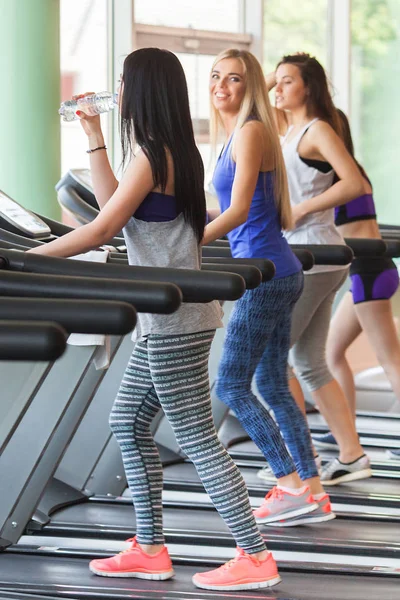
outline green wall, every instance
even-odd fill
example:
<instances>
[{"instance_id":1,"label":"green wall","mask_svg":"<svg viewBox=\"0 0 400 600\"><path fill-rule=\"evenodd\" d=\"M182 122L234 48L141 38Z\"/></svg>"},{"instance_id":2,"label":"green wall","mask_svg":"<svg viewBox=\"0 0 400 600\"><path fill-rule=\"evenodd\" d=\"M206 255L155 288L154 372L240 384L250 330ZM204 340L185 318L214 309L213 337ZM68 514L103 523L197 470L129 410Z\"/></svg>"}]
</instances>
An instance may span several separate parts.
<instances>
[{"instance_id":1,"label":"green wall","mask_svg":"<svg viewBox=\"0 0 400 600\"><path fill-rule=\"evenodd\" d=\"M57 111L60 103L60 42L59 23L60 9L59 0L0 0L0 189L26 207L53 217L58 217L60 213L57 202L54 186L60 177L60 123Z\"/></svg>"}]
</instances>

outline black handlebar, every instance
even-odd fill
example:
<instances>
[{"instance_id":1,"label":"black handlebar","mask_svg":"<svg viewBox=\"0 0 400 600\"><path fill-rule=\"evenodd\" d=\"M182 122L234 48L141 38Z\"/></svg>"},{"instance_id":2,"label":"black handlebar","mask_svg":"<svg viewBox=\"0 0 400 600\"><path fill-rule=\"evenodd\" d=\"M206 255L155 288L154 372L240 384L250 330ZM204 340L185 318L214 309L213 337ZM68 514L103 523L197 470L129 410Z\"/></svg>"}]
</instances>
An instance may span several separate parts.
<instances>
[{"instance_id":1,"label":"black handlebar","mask_svg":"<svg viewBox=\"0 0 400 600\"><path fill-rule=\"evenodd\" d=\"M231 251L229 246L217 246L212 245L208 246L202 246L202 259L206 259L210 257L215 257L232 258Z\"/></svg>"},{"instance_id":2,"label":"black handlebar","mask_svg":"<svg viewBox=\"0 0 400 600\"><path fill-rule=\"evenodd\" d=\"M217 246L203 246L202 251L203 261L208 261L209 258L214 258L218 257L227 261L227 259L232 259L231 253L229 245L223 244ZM314 259L312 253L308 249L299 249L294 251L294 253L300 261L302 265L303 270L307 271L311 269L314 265Z\"/></svg>"},{"instance_id":3,"label":"black handlebar","mask_svg":"<svg viewBox=\"0 0 400 600\"><path fill-rule=\"evenodd\" d=\"M58 323L69 333L92 333L114 335L124 335L132 331L136 324L136 310L129 304L120 302L64 299L39 299L14 297L10 298L0 297L0 320L11 321L27 320L38 321L53 321Z\"/></svg>"},{"instance_id":4,"label":"black handlebar","mask_svg":"<svg viewBox=\"0 0 400 600\"><path fill-rule=\"evenodd\" d=\"M25 361L54 361L62 355L66 348L66 333L61 326L55 323L45 322L22 321L18 323L5 321L0 321L0 360Z\"/></svg>"},{"instance_id":5,"label":"black handlebar","mask_svg":"<svg viewBox=\"0 0 400 600\"><path fill-rule=\"evenodd\" d=\"M381 239L361 238L345 238L345 242L353 251L355 257L363 256L366 257L372 257L381 256L385 255L387 249L385 241Z\"/></svg>"},{"instance_id":6,"label":"black handlebar","mask_svg":"<svg viewBox=\"0 0 400 600\"><path fill-rule=\"evenodd\" d=\"M300 250L306 250L312 253L316 265L346 265L352 262L353 257L353 253L350 247L345 245L327 245L323 244L319 245L311 245L293 244L291 247L293 251Z\"/></svg>"},{"instance_id":7,"label":"black handlebar","mask_svg":"<svg viewBox=\"0 0 400 600\"><path fill-rule=\"evenodd\" d=\"M262 273L262 281L265 282L271 280L275 274L275 266L273 262L267 259L253 258L254 259L227 258L216 256L203 258L202 263L202 269L204 264L210 265L211 264L225 266L227 271L230 271L233 266L240 265L246 265L255 267Z\"/></svg>"},{"instance_id":8,"label":"black handlebar","mask_svg":"<svg viewBox=\"0 0 400 600\"><path fill-rule=\"evenodd\" d=\"M246 285L246 289L253 289L259 286L262 281L262 275L259 269L253 266L247 265L237 265L232 263L216 264L202 262L201 267L202 271L228 273L235 273L241 276L244 280Z\"/></svg>"},{"instance_id":9,"label":"black handlebar","mask_svg":"<svg viewBox=\"0 0 400 600\"><path fill-rule=\"evenodd\" d=\"M385 243L387 247L385 254L386 257L395 258L396 258L400 257L400 240L392 239L384 239Z\"/></svg>"},{"instance_id":10,"label":"black handlebar","mask_svg":"<svg viewBox=\"0 0 400 600\"><path fill-rule=\"evenodd\" d=\"M294 249L293 252L300 262L302 266L302 270L304 271L308 271L312 269L315 263L313 254L309 251L304 249Z\"/></svg>"},{"instance_id":11,"label":"black handlebar","mask_svg":"<svg viewBox=\"0 0 400 600\"><path fill-rule=\"evenodd\" d=\"M92 278L24 272L18 272L3 270L0 273L0 296L15 296L37 298L44 298L48 297L57 298L97 300L126 302L132 305L139 312L144 312L164 314L169 314L176 311L181 303L181 292L174 284L135 281L107 278ZM15 268L19 263L8 258L0 268Z\"/></svg>"},{"instance_id":12,"label":"black handlebar","mask_svg":"<svg viewBox=\"0 0 400 600\"><path fill-rule=\"evenodd\" d=\"M241 297L245 291L245 282L241 276L231 273L219 273L205 272L187 269L179 269L152 267L143 267L119 265L112 265L50 257L9 250L0 250L0 256L8 260L10 270L19 271L89 277L119 278L130 281L163 282L177 285L182 291L183 301L200 303L209 302L213 300L235 300Z\"/></svg>"}]
</instances>

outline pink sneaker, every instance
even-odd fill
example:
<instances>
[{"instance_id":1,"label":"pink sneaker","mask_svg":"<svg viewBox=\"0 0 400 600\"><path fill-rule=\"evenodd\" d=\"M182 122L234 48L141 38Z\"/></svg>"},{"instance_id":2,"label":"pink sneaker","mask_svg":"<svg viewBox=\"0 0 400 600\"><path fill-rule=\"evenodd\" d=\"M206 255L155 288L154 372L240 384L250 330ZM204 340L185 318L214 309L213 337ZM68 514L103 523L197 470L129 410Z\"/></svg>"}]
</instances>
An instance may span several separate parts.
<instances>
[{"instance_id":1,"label":"pink sneaker","mask_svg":"<svg viewBox=\"0 0 400 600\"><path fill-rule=\"evenodd\" d=\"M270 523L271 526L278 527L286 527L311 524L320 523L332 520L336 518L336 516L332 509L329 496L326 494L319 500L315 500L318 505L318 509L310 513L295 517L282 519L281 521L277 521Z\"/></svg>"},{"instance_id":2,"label":"pink sneaker","mask_svg":"<svg viewBox=\"0 0 400 600\"><path fill-rule=\"evenodd\" d=\"M302 494L292 494L282 490L277 487L272 488L266 496L262 505L253 512L257 523L260 524L269 523L302 515L318 509L318 503L315 502L311 494L308 485Z\"/></svg>"},{"instance_id":3,"label":"pink sneaker","mask_svg":"<svg viewBox=\"0 0 400 600\"><path fill-rule=\"evenodd\" d=\"M238 547L236 557L220 567L214 570L195 574L192 579L195 586L199 588L211 590L240 590L255 589L271 587L279 583L281 579L278 572L276 563L271 553L262 561L245 552Z\"/></svg>"},{"instance_id":4,"label":"pink sneaker","mask_svg":"<svg viewBox=\"0 0 400 600\"><path fill-rule=\"evenodd\" d=\"M150 555L144 552L137 543L136 538L126 540L133 543L130 548L116 555L109 558L92 560L89 565L90 571L97 575L111 577L136 577L141 579L156 580L165 580L171 578L174 574L174 572L167 548L163 547L156 555Z\"/></svg>"}]
</instances>

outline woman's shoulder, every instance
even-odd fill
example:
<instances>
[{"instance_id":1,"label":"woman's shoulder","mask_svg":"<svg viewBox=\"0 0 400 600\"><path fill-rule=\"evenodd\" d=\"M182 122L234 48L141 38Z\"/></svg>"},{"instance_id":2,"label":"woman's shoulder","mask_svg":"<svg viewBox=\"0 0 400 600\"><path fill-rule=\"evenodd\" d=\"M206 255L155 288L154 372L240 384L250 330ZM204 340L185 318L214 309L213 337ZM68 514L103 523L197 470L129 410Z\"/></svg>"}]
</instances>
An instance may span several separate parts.
<instances>
[{"instance_id":1,"label":"woman's shoulder","mask_svg":"<svg viewBox=\"0 0 400 600\"><path fill-rule=\"evenodd\" d=\"M249 131L255 132L260 131L258 132L263 132L265 131L265 127L263 123L259 120L255 118L249 118L243 125L240 129L239 132L251 132Z\"/></svg>"},{"instance_id":2,"label":"woman's shoulder","mask_svg":"<svg viewBox=\"0 0 400 600\"><path fill-rule=\"evenodd\" d=\"M240 141L240 143L248 143L259 142L266 139L267 134L267 130L264 124L260 121L256 119L253 119L246 121L236 134L236 141Z\"/></svg>"},{"instance_id":3,"label":"woman's shoulder","mask_svg":"<svg viewBox=\"0 0 400 600\"><path fill-rule=\"evenodd\" d=\"M308 136L310 137L314 136L337 135L334 130L332 126L326 121L319 118L314 118L311 122L307 130Z\"/></svg>"}]
</instances>

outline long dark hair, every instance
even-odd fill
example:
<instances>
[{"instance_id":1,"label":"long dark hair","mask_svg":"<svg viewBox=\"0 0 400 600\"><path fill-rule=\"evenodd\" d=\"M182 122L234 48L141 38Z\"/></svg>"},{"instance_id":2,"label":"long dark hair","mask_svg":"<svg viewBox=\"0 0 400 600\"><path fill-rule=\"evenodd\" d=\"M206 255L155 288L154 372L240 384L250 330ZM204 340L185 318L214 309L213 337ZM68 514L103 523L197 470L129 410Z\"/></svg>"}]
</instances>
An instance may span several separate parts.
<instances>
[{"instance_id":1,"label":"long dark hair","mask_svg":"<svg viewBox=\"0 0 400 600\"><path fill-rule=\"evenodd\" d=\"M177 57L169 51L156 48L145 48L134 51L125 58L123 70L123 88L120 123L123 164L126 162L127 156L132 154L132 142L136 142L146 155L150 163L155 187L159 186L165 194L168 176L167 149L172 156L174 167L174 186L178 212L182 212L185 220L193 229L198 241L202 240L206 219L206 204L204 188L204 169L201 157L195 143L189 105L187 85L183 69Z\"/></svg>"},{"instance_id":2,"label":"long dark hair","mask_svg":"<svg viewBox=\"0 0 400 600\"><path fill-rule=\"evenodd\" d=\"M314 115L329 123L336 133L341 137L341 124L332 100L325 71L322 66L315 57L311 57L308 53L296 53L298 54L284 56L277 66L276 69L282 64L294 64L299 70L305 86L307 89L306 106L308 115Z\"/></svg>"},{"instance_id":3,"label":"long dark hair","mask_svg":"<svg viewBox=\"0 0 400 600\"><path fill-rule=\"evenodd\" d=\"M352 138L350 126L348 119L344 112L340 109L336 109L341 122L342 135L342 139L349 153L357 165L360 172L363 177L369 182L369 179L364 169L356 159L355 156L354 144Z\"/></svg>"}]
</instances>

